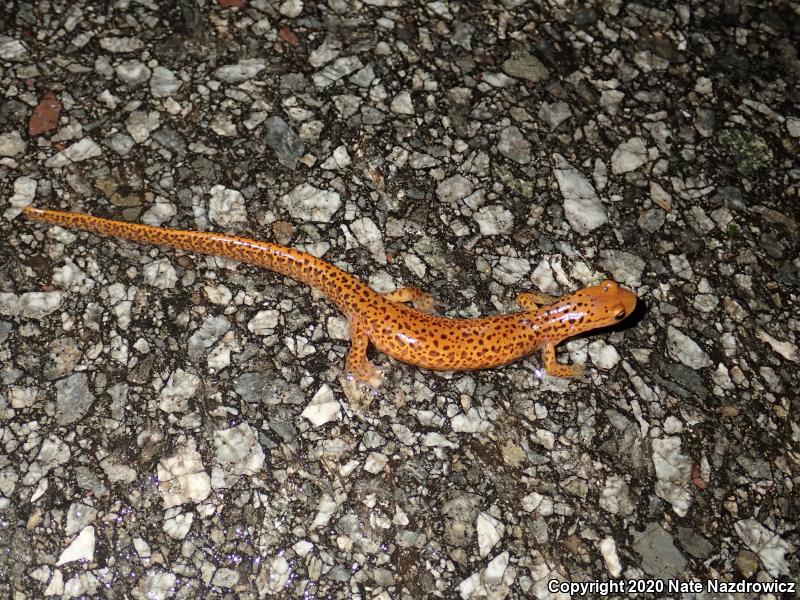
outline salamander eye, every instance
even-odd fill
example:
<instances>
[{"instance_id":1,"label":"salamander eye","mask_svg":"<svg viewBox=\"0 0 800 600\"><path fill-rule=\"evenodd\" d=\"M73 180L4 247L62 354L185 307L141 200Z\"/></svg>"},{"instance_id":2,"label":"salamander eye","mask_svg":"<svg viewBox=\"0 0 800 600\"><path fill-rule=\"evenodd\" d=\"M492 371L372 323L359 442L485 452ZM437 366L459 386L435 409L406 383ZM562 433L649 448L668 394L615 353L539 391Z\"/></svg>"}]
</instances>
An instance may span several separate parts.
<instances>
[{"instance_id":1,"label":"salamander eye","mask_svg":"<svg viewBox=\"0 0 800 600\"><path fill-rule=\"evenodd\" d=\"M625 312L624 308L620 308L615 312L614 317L614 319L618 321L624 319L626 315Z\"/></svg>"}]
</instances>

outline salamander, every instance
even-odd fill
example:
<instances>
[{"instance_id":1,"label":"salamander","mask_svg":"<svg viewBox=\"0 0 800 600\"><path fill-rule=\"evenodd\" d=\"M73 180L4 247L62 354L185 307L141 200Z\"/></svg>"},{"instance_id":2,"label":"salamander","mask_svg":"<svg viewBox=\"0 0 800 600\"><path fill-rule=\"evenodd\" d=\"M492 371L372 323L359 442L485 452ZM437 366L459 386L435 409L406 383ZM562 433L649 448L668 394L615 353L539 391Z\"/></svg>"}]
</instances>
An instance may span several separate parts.
<instances>
[{"instance_id":1,"label":"salamander","mask_svg":"<svg viewBox=\"0 0 800 600\"><path fill-rule=\"evenodd\" d=\"M463 371L484 369L505 365L541 349L547 374L560 377L576 377L582 374L581 366L560 364L556 358L556 346L566 339L590 330L616 324L630 316L638 300L634 293L609 279L559 298L535 292L520 293L517 299L522 311L477 318L450 318L433 313L433 296L412 285L384 293L376 292L358 278L321 259L301 251L273 243L219 233L172 229L102 218L87 214L27 207L22 210L29 219L133 241L225 257L268 269L318 289L344 313L349 322L351 345L347 358L347 371L354 380L378 385L382 374L366 356L370 342L382 352L402 362L432 370Z\"/></svg>"}]
</instances>

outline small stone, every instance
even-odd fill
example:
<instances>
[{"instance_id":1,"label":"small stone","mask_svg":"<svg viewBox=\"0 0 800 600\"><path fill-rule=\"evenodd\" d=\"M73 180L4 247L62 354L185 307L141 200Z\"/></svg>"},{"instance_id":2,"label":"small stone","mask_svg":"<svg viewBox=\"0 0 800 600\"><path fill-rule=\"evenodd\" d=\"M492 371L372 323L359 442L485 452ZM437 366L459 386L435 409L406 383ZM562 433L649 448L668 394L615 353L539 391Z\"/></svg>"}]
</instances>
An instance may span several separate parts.
<instances>
[{"instance_id":1,"label":"small stone","mask_svg":"<svg viewBox=\"0 0 800 600\"><path fill-rule=\"evenodd\" d=\"M226 188L224 185L215 185L210 190L209 212L208 213L210 221L224 228L228 228L237 224L247 222L247 216L244 197L238 190Z\"/></svg>"},{"instance_id":2,"label":"small stone","mask_svg":"<svg viewBox=\"0 0 800 600\"><path fill-rule=\"evenodd\" d=\"M177 448L174 454L161 460L158 465L158 487L165 509L175 507L187 502L199 503L206 499L211 491L210 476L205 472L201 455L197 452L194 440L190 440Z\"/></svg>"},{"instance_id":3,"label":"small stone","mask_svg":"<svg viewBox=\"0 0 800 600\"><path fill-rule=\"evenodd\" d=\"M151 76L151 70L143 63L137 60L129 60L121 63L115 67L115 71L118 78L124 83L131 87L140 85L149 80Z\"/></svg>"},{"instance_id":4,"label":"small stone","mask_svg":"<svg viewBox=\"0 0 800 600\"><path fill-rule=\"evenodd\" d=\"M480 557L486 557L503 536L505 527L502 523L487 513L483 512L478 515L476 526L479 551Z\"/></svg>"},{"instance_id":5,"label":"small stone","mask_svg":"<svg viewBox=\"0 0 800 600\"><path fill-rule=\"evenodd\" d=\"M796 138L800 137L800 118L792 117L788 117L786 121L786 127L788 132L791 137Z\"/></svg>"},{"instance_id":6,"label":"small stone","mask_svg":"<svg viewBox=\"0 0 800 600\"><path fill-rule=\"evenodd\" d=\"M264 336L273 333L280 321L280 311L272 309L274 310L264 310L260 311L249 321L247 326L249 331L256 335Z\"/></svg>"},{"instance_id":7,"label":"small stone","mask_svg":"<svg viewBox=\"0 0 800 600\"><path fill-rule=\"evenodd\" d=\"M128 117L126 121L126 129L136 143L140 144L148 140L151 133L160 127L160 113L157 111L151 111L146 113L143 111L133 111Z\"/></svg>"},{"instance_id":8,"label":"small stone","mask_svg":"<svg viewBox=\"0 0 800 600\"><path fill-rule=\"evenodd\" d=\"M327 170L338 170L343 169L350 165L352 161L345 146L341 145L335 149L331 157L326 160L320 167Z\"/></svg>"},{"instance_id":9,"label":"small stone","mask_svg":"<svg viewBox=\"0 0 800 600\"><path fill-rule=\"evenodd\" d=\"M388 457L382 453L376 452L370 452L365 462L364 470L372 474L377 474L381 472L388 463Z\"/></svg>"},{"instance_id":10,"label":"small stone","mask_svg":"<svg viewBox=\"0 0 800 600\"><path fill-rule=\"evenodd\" d=\"M268 576L266 578L267 584L265 590L274 594L279 594L285 590L293 571L292 567L284 556L280 555L275 557L269 564ZM327 577L332 576L328 572Z\"/></svg>"},{"instance_id":11,"label":"small stone","mask_svg":"<svg viewBox=\"0 0 800 600\"><path fill-rule=\"evenodd\" d=\"M551 131L555 130L560 124L572 117L571 107L563 101L559 101L551 104L545 103L541 105L538 115L545 123Z\"/></svg>"},{"instance_id":12,"label":"small stone","mask_svg":"<svg viewBox=\"0 0 800 600\"><path fill-rule=\"evenodd\" d=\"M295 220L306 222L329 222L341 205L341 198L338 192L316 188L303 182L281 198L281 203Z\"/></svg>"},{"instance_id":13,"label":"small stone","mask_svg":"<svg viewBox=\"0 0 800 600\"><path fill-rule=\"evenodd\" d=\"M437 196L444 202L454 202L470 196L474 190L472 182L460 174L456 174L444 180L437 186L436 191Z\"/></svg>"},{"instance_id":14,"label":"small stone","mask_svg":"<svg viewBox=\"0 0 800 600\"><path fill-rule=\"evenodd\" d=\"M193 513L183 513L178 509L167 511L162 528L166 535L175 540L181 540L185 538L189 531L194 517Z\"/></svg>"},{"instance_id":15,"label":"small stone","mask_svg":"<svg viewBox=\"0 0 800 600\"><path fill-rule=\"evenodd\" d=\"M174 265L170 259L164 258L152 261L146 264L142 271L142 279L148 285L163 290L170 289L174 289L177 283L178 279L177 273Z\"/></svg>"},{"instance_id":16,"label":"small stone","mask_svg":"<svg viewBox=\"0 0 800 600\"><path fill-rule=\"evenodd\" d=\"M7 157L12 157L20 155L26 151L27 143L22 138L21 134L17 131L0 134L0 156Z\"/></svg>"},{"instance_id":17,"label":"small stone","mask_svg":"<svg viewBox=\"0 0 800 600\"><path fill-rule=\"evenodd\" d=\"M669 258L670 267L675 276L689 281L693 281L695 277L691 265L685 255L681 254L680 255L670 254L668 258Z\"/></svg>"},{"instance_id":18,"label":"small stone","mask_svg":"<svg viewBox=\"0 0 800 600\"><path fill-rule=\"evenodd\" d=\"M615 348L602 340L595 340L588 345L588 352L593 364L602 369L608 370L620 363L621 357Z\"/></svg>"},{"instance_id":19,"label":"small stone","mask_svg":"<svg viewBox=\"0 0 800 600\"><path fill-rule=\"evenodd\" d=\"M713 109L707 108L697 108L697 115L694 124L695 128L702 137L707 138L712 136L715 130L716 118L716 114Z\"/></svg>"},{"instance_id":20,"label":"small stone","mask_svg":"<svg viewBox=\"0 0 800 600\"><path fill-rule=\"evenodd\" d=\"M138 580L133 597L151 600L165 600L174 596L177 577L175 574L156 569L147 572Z\"/></svg>"},{"instance_id":21,"label":"small stone","mask_svg":"<svg viewBox=\"0 0 800 600\"><path fill-rule=\"evenodd\" d=\"M536 82L545 81L549 76L549 71L538 59L529 53L524 51L515 51L503 64L503 70L509 75L516 78Z\"/></svg>"},{"instance_id":22,"label":"small stone","mask_svg":"<svg viewBox=\"0 0 800 600\"><path fill-rule=\"evenodd\" d=\"M317 512L312 523L312 528L324 526L328 523L338 507L338 503L330 497L328 493L323 493L317 505Z\"/></svg>"},{"instance_id":23,"label":"small stone","mask_svg":"<svg viewBox=\"0 0 800 600\"><path fill-rule=\"evenodd\" d=\"M290 18L295 18L300 15L303 9L303 4L302 0L286 0L280 5L279 10L280 14Z\"/></svg>"},{"instance_id":24,"label":"small stone","mask_svg":"<svg viewBox=\"0 0 800 600\"><path fill-rule=\"evenodd\" d=\"M690 458L680 453L681 441L678 436L656 438L652 440L653 451L652 458L658 480L655 487L656 494L670 503L677 514L682 517L687 514L691 501L691 495L688 489L692 464Z\"/></svg>"},{"instance_id":25,"label":"small stone","mask_svg":"<svg viewBox=\"0 0 800 600\"><path fill-rule=\"evenodd\" d=\"M491 235L506 234L511 231L514 223L513 213L501 205L488 205L480 208L473 216L479 227L481 235Z\"/></svg>"},{"instance_id":26,"label":"small stone","mask_svg":"<svg viewBox=\"0 0 800 600\"><path fill-rule=\"evenodd\" d=\"M341 43L331 36L327 36L323 41L321 45L316 48L309 53L308 61L309 65L315 68L319 68L326 64L340 55L341 49Z\"/></svg>"},{"instance_id":27,"label":"small stone","mask_svg":"<svg viewBox=\"0 0 800 600\"><path fill-rule=\"evenodd\" d=\"M344 77L364 67L357 56L349 56L347 57L340 57L333 62L327 65L320 71L313 74L312 78L316 86L320 88L325 88L338 81Z\"/></svg>"},{"instance_id":28,"label":"small stone","mask_svg":"<svg viewBox=\"0 0 800 600\"><path fill-rule=\"evenodd\" d=\"M735 522L734 528L738 536L747 547L758 555L761 562L770 575L777 578L783 575L790 575L791 571L789 563L786 559L786 555L794 552L794 546L768 529L754 518L750 518Z\"/></svg>"},{"instance_id":29,"label":"small stone","mask_svg":"<svg viewBox=\"0 0 800 600\"><path fill-rule=\"evenodd\" d=\"M187 350L190 357L196 359L204 355L206 350L218 342L221 337L230 330L231 324L229 320L223 315L208 315L201 325L190 337L188 341Z\"/></svg>"},{"instance_id":30,"label":"small stone","mask_svg":"<svg viewBox=\"0 0 800 600\"><path fill-rule=\"evenodd\" d=\"M411 115L415 114L414 108L410 92L406 91L402 91L395 96L390 105L390 110L396 114Z\"/></svg>"},{"instance_id":31,"label":"small stone","mask_svg":"<svg viewBox=\"0 0 800 600\"><path fill-rule=\"evenodd\" d=\"M615 280L628 286L635 288L641 286L641 277L646 265L646 261L635 254L623 250L609 249L605 249L600 251L599 255L602 268L611 274Z\"/></svg>"},{"instance_id":32,"label":"small stone","mask_svg":"<svg viewBox=\"0 0 800 600\"><path fill-rule=\"evenodd\" d=\"M331 421L341 419L341 408L339 403L335 398L332 390L327 384L323 384L323 386L317 391L309 404L300 415L309 420L315 427L319 427Z\"/></svg>"},{"instance_id":33,"label":"small stone","mask_svg":"<svg viewBox=\"0 0 800 600\"><path fill-rule=\"evenodd\" d=\"M123 156L127 155L135 145L134 140L128 135L122 132L111 135L106 141L106 145L115 152L120 155Z\"/></svg>"},{"instance_id":34,"label":"small stone","mask_svg":"<svg viewBox=\"0 0 800 600\"><path fill-rule=\"evenodd\" d=\"M26 318L41 319L50 314L59 308L63 302L65 293L58 291L52 292L29 292L25 293L20 296L10 292L0 292L0 313L9 316L15 316L20 315Z\"/></svg>"},{"instance_id":35,"label":"small stone","mask_svg":"<svg viewBox=\"0 0 800 600\"><path fill-rule=\"evenodd\" d=\"M247 423L241 423L235 427L214 432L214 445L216 449L216 457L217 461L226 474L234 476L251 475L259 472L263 467L265 460L265 454L258 440L256 431Z\"/></svg>"},{"instance_id":36,"label":"small stone","mask_svg":"<svg viewBox=\"0 0 800 600\"><path fill-rule=\"evenodd\" d=\"M104 37L99 40L101 48L112 53L125 53L138 51L144 47L144 43L137 38L127 37Z\"/></svg>"},{"instance_id":37,"label":"small stone","mask_svg":"<svg viewBox=\"0 0 800 600\"><path fill-rule=\"evenodd\" d=\"M376 76L373 65L370 63L356 72L350 77L350 81L355 85L359 87L366 88L370 87Z\"/></svg>"},{"instance_id":38,"label":"small stone","mask_svg":"<svg viewBox=\"0 0 800 600\"><path fill-rule=\"evenodd\" d=\"M708 355L696 342L673 326L668 326L667 331L667 351L671 356L685 365L695 370L710 366L712 364Z\"/></svg>"},{"instance_id":39,"label":"small stone","mask_svg":"<svg viewBox=\"0 0 800 600\"><path fill-rule=\"evenodd\" d=\"M687 561L674 545L672 536L657 523L650 523L642 533L634 533L634 540L633 549L641 558L641 567L648 575L667 580L680 578L687 565Z\"/></svg>"},{"instance_id":40,"label":"small stone","mask_svg":"<svg viewBox=\"0 0 800 600\"><path fill-rule=\"evenodd\" d=\"M788 341L781 341L768 334L766 331L759 329L756 333L756 337L770 346L772 350L779 354L785 359L790 361L797 362L798 358L798 349L796 345Z\"/></svg>"},{"instance_id":41,"label":"small stone","mask_svg":"<svg viewBox=\"0 0 800 600\"><path fill-rule=\"evenodd\" d=\"M9 207L4 211L4 215L9 221L19 215L22 209L32 203L35 197L38 183L35 179L27 176L19 176L14 181L14 192L9 201Z\"/></svg>"},{"instance_id":42,"label":"small stone","mask_svg":"<svg viewBox=\"0 0 800 600\"><path fill-rule=\"evenodd\" d=\"M376 224L369 217L365 217L357 219L350 225L350 229L359 244L368 248L371 254L376 260L382 264L386 264L386 257L383 242L383 234Z\"/></svg>"},{"instance_id":43,"label":"small stone","mask_svg":"<svg viewBox=\"0 0 800 600\"><path fill-rule=\"evenodd\" d=\"M239 582L240 576L238 572L232 569L225 567L221 567L216 570L211 582L212 586L214 586L225 589L235 588Z\"/></svg>"},{"instance_id":44,"label":"small stone","mask_svg":"<svg viewBox=\"0 0 800 600\"><path fill-rule=\"evenodd\" d=\"M489 431L492 427L492 423L488 420L476 408L471 408L466 414L460 413L452 417L451 422L451 427L454 432L461 433L481 433Z\"/></svg>"},{"instance_id":45,"label":"small stone","mask_svg":"<svg viewBox=\"0 0 800 600\"><path fill-rule=\"evenodd\" d=\"M76 561L85 560L91 563L94 559L95 541L95 531L93 526L87 526L81 532L65 550L61 554L55 566L61 566L67 563Z\"/></svg>"},{"instance_id":46,"label":"small stone","mask_svg":"<svg viewBox=\"0 0 800 600\"><path fill-rule=\"evenodd\" d=\"M475 27L469 23L459 22L455 22L455 30L452 37L453 43L468 51L472 51L472 38L475 32Z\"/></svg>"},{"instance_id":47,"label":"small stone","mask_svg":"<svg viewBox=\"0 0 800 600\"><path fill-rule=\"evenodd\" d=\"M714 550L714 546L703 537L688 527L677 527L677 538L680 543L687 552L694 557L703 560L707 559Z\"/></svg>"},{"instance_id":48,"label":"small stone","mask_svg":"<svg viewBox=\"0 0 800 600\"><path fill-rule=\"evenodd\" d=\"M2 35L0 38L0 59L7 61L21 61L28 60L28 48L20 41L8 36Z\"/></svg>"},{"instance_id":49,"label":"small stone","mask_svg":"<svg viewBox=\"0 0 800 600\"><path fill-rule=\"evenodd\" d=\"M51 157L45 161L45 166L49 168L56 168L63 167L71 163L79 162L102 155L102 149L90 138L84 138L62 151Z\"/></svg>"},{"instance_id":50,"label":"small stone","mask_svg":"<svg viewBox=\"0 0 800 600\"><path fill-rule=\"evenodd\" d=\"M265 138L265 142L277 155L280 163L290 169L295 169L297 162L305 153L305 145L294 130L280 117L274 116L264 120Z\"/></svg>"},{"instance_id":51,"label":"small stone","mask_svg":"<svg viewBox=\"0 0 800 600\"><path fill-rule=\"evenodd\" d=\"M254 77L266 68L267 64L265 60L261 59L242 59L237 63L220 67L214 73L214 77L219 80L226 83L240 83L248 80Z\"/></svg>"},{"instance_id":52,"label":"small stone","mask_svg":"<svg viewBox=\"0 0 800 600\"><path fill-rule=\"evenodd\" d=\"M606 567L613 578L618 578L622 572L622 568L616 548L615 540L609 536L601 540L599 544L599 548L606 564Z\"/></svg>"},{"instance_id":53,"label":"small stone","mask_svg":"<svg viewBox=\"0 0 800 600\"><path fill-rule=\"evenodd\" d=\"M34 136L49 132L53 130L58 126L60 113L62 106L61 102L52 92L48 92L41 100L32 113L29 123L29 135Z\"/></svg>"},{"instance_id":54,"label":"small stone","mask_svg":"<svg viewBox=\"0 0 800 600\"><path fill-rule=\"evenodd\" d=\"M654 233L660 229L665 224L665 213L661 208L655 207L643 212L638 218L637 223L641 228L650 233Z\"/></svg>"},{"instance_id":55,"label":"small stone","mask_svg":"<svg viewBox=\"0 0 800 600\"><path fill-rule=\"evenodd\" d=\"M519 128L515 126L509 126L500 132L497 145L498 151L503 155L520 164L529 164L531 160L530 152L531 148L531 144L524 136Z\"/></svg>"},{"instance_id":56,"label":"small stone","mask_svg":"<svg viewBox=\"0 0 800 600\"><path fill-rule=\"evenodd\" d=\"M556 166L554 171L560 190L564 199L564 208L565 216L572 227L579 233L584 235L605 224L608 220L605 209L600 201L594 188L588 179L577 169L571 165L560 155L554 155Z\"/></svg>"},{"instance_id":57,"label":"small stone","mask_svg":"<svg viewBox=\"0 0 800 600\"><path fill-rule=\"evenodd\" d=\"M25 475L22 479L24 485L32 486L38 482L51 471L59 467L69 461L71 456L70 447L60 438L50 434L43 442L34 462L29 466Z\"/></svg>"},{"instance_id":58,"label":"small stone","mask_svg":"<svg viewBox=\"0 0 800 600\"><path fill-rule=\"evenodd\" d=\"M491 560L487 565L483 575L483 579L488 586L498 586L504 581L504 577L510 561L510 554L508 551L504 551ZM487 593L484 597L491 597Z\"/></svg>"},{"instance_id":59,"label":"small stone","mask_svg":"<svg viewBox=\"0 0 800 600\"><path fill-rule=\"evenodd\" d=\"M187 412L189 409L189 399L194 397L197 390L201 383L200 377L193 373L177 368L170 376L165 387L161 391L159 395L159 409L167 413Z\"/></svg>"},{"instance_id":60,"label":"small stone","mask_svg":"<svg viewBox=\"0 0 800 600\"><path fill-rule=\"evenodd\" d=\"M613 154L611 160L612 172L615 174L621 174L635 170L647 162L648 158L647 148L643 139L639 137L634 137L619 145Z\"/></svg>"},{"instance_id":61,"label":"small stone","mask_svg":"<svg viewBox=\"0 0 800 600\"><path fill-rule=\"evenodd\" d=\"M87 375L83 372L75 373L56 383L56 420L59 425L69 425L78 421L88 412L95 399L89 388Z\"/></svg>"},{"instance_id":62,"label":"small stone","mask_svg":"<svg viewBox=\"0 0 800 600\"><path fill-rule=\"evenodd\" d=\"M153 71L150 81L150 86L151 94L157 98L166 98L175 94L182 86L182 82L178 79L173 71L162 66L156 66Z\"/></svg>"},{"instance_id":63,"label":"small stone","mask_svg":"<svg viewBox=\"0 0 800 600\"><path fill-rule=\"evenodd\" d=\"M599 503L602 508L612 514L626 516L632 513L634 509L630 496L629 486L622 477L615 476L611 476L606 479L605 484L600 496ZM627 426L626 420L618 429L624 430Z\"/></svg>"},{"instance_id":64,"label":"small stone","mask_svg":"<svg viewBox=\"0 0 800 600\"><path fill-rule=\"evenodd\" d=\"M70 507L67 513L65 532L67 536L71 536L83 529L94 521L98 511L94 507L88 506L79 502L73 502Z\"/></svg>"},{"instance_id":65,"label":"small stone","mask_svg":"<svg viewBox=\"0 0 800 600\"><path fill-rule=\"evenodd\" d=\"M666 192L662 186L654 181L650 181L650 193L651 199L659 205L663 210L668 212L671 211L672 201L670 194Z\"/></svg>"},{"instance_id":66,"label":"small stone","mask_svg":"<svg viewBox=\"0 0 800 600\"><path fill-rule=\"evenodd\" d=\"M736 567L744 577L748 579L752 577L760 568L758 556L750 550L744 549L737 553L735 560Z\"/></svg>"}]
</instances>

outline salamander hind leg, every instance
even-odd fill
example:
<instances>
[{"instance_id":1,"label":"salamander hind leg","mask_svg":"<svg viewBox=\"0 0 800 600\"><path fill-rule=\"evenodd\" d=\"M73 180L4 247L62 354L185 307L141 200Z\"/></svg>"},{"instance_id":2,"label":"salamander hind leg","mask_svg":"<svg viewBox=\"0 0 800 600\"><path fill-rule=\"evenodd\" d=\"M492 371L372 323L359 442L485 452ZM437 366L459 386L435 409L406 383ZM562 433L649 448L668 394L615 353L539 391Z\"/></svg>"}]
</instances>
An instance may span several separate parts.
<instances>
[{"instance_id":1,"label":"salamander hind leg","mask_svg":"<svg viewBox=\"0 0 800 600\"><path fill-rule=\"evenodd\" d=\"M431 313L435 313L435 300L433 296L427 292L415 286L406 286L382 294L385 298L393 302L404 303L410 302L416 309L422 312Z\"/></svg>"},{"instance_id":2,"label":"salamander hind leg","mask_svg":"<svg viewBox=\"0 0 800 600\"><path fill-rule=\"evenodd\" d=\"M549 343L543 347L543 356L545 368L548 375L557 377L572 378L581 378L584 372L584 368L579 365L566 365L558 362L556 356L555 344Z\"/></svg>"},{"instance_id":3,"label":"salamander hind leg","mask_svg":"<svg viewBox=\"0 0 800 600\"><path fill-rule=\"evenodd\" d=\"M369 343L369 338L365 328L361 323L352 318L350 324L351 348L347 358L347 367L348 377L352 377L355 381L365 383L374 388L379 387L383 379L383 371L371 363L367 357L367 350Z\"/></svg>"},{"instance_id":4,"label":"salamander hind leg","mask_svg":"<svg viewBox=\"0 0 800 600\"><path fill-rule=\"evenodd\" d=\"M550 295L537 292L523 292L518 295L517 300L518 305L526 310L535 310L542 306L548 305L556 301L556 297Z\"/></svg>"}]
</instances>

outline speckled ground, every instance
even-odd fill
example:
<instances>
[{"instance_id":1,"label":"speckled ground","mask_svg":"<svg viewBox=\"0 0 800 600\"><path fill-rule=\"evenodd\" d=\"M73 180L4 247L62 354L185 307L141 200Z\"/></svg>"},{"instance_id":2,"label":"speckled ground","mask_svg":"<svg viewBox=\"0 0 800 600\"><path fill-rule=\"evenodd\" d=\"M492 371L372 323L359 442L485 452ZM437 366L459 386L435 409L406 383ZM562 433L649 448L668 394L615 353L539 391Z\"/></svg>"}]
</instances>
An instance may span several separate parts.
<instances>
[{"instance_id":1,"label":"speckled ground","mask_svg":"<svg viewBox=\"0 0 800 600\"><path fill-rule=\"evenodd\" d=\"M553 598L588 597L779 598L798 580L800 448L798 343L800 75L797 8L782 2L649 3L608 2L335 0L209 0L76 2L18 0L0 7L0 452L0 595L15 599L92 597L135 598ZM587 381L543 379L538 355L499 370L455 375L431 373L374 356L387 367L387 383L371 397L359 397L341 380L347 348L346 321L308 288L255 268L28 223L18 213L28 203L168 226L233 232L302 248L357 274L381 291L410 283L435 293L447 314L466 316L513 310L518 291L568 292L610 275L638 293L642 309L626 327L572 341L560 359L588 365Z\"/></svg>"}]
</instances>

